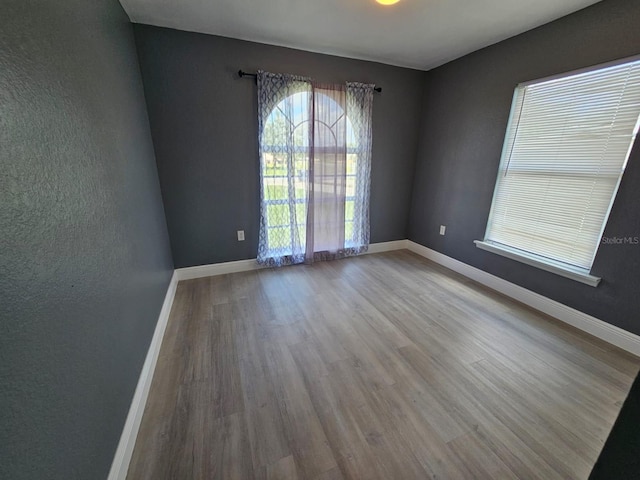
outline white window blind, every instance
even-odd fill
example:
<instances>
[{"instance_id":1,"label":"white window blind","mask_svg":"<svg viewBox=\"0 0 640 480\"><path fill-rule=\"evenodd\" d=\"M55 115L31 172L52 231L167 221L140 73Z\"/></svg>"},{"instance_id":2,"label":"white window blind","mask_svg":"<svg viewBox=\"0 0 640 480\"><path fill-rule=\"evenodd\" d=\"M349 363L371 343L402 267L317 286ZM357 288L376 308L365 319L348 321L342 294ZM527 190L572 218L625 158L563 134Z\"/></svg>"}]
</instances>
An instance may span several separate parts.
<instances>
[{"instance_id":1,"label":"white window blind","mask_svg":"<svg viewBox=\"0 0 640 480\"><path fill-rule=\"evenodd\" d=\"M559 262L571 268L590 270L614 198L638 129L640 110L640 60L554 79L521 85L516 88L485 238L485 242L507 246L554 263Z\"/></svg>"}]
</instances>

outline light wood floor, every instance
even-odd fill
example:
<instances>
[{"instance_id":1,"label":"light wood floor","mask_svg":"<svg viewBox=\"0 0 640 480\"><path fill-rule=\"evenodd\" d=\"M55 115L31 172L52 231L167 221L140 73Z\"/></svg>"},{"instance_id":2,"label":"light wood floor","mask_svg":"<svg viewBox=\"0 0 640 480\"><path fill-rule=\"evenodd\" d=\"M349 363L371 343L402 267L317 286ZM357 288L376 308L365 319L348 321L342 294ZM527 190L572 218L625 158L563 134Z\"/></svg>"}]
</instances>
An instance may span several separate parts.
<instances>
[{"instance_id":1,"label":"light wood floor","mask_svg":"<svg viewBox=\"0 0 640 480\"><path fill-rule=\"evenodd\" d=\"M319 264L234 274L180 282L129 471L129 479L313 479L537 478L587 478L640 365L638 359L483 288L404 250Z\"/></svg>"}]
</instances>

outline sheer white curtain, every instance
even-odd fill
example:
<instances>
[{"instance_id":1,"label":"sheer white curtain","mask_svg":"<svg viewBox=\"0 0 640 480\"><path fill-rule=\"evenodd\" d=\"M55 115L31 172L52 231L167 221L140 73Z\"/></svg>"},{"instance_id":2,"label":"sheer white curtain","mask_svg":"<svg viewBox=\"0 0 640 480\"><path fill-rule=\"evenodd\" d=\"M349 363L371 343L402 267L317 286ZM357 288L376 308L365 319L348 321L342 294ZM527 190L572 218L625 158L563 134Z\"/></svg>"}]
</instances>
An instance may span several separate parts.
<instances>
[{"instance_id":1,"label":"sheer white curtain","mask_svg":"<svg viewBox=\"0 0 640 480\"><path fill-rule=\"evenodd\" d=\"M258 262L269 265L280 265L343 257L367 251L369 240L369 197L371 150L371 114L374 86L356 83L341 85L315 84L304 78L259 71L258 75L259 131L261 175L261 223Z\"/></svg>"},{"instance_id":2,"label":"sheer white curtain","mask_svg":"<svg viewBox=\"0 0 640 480\"><path fill-rule=\"evenodd\" d=\"M346 170L346 150L347 118L345 110L346 90L344 86L330 86L314 85L312 113L313 123L313 135L310 143L309 188L309 203L306 244L306 263L319 259L338 256L344 248L345 234Z\"/></svg>"}]
</instances>

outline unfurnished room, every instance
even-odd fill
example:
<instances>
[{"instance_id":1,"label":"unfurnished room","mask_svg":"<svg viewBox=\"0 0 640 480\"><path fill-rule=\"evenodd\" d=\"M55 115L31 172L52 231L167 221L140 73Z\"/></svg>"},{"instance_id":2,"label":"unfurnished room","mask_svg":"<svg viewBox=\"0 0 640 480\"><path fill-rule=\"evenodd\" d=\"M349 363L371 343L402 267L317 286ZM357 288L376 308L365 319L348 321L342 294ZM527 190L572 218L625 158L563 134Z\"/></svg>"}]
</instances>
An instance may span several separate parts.
<instances>
[{"instance_id":1,"label":"unfurnished room","mask_svg":"<svg viewBox=\"0 0 640 480\"><path fill-rule=\"evenodd\" d=\"M0 0L0 479L186 480L640 479L640 145L640 2L633 0L271 0Z\"/></svg>"}]
</instances>

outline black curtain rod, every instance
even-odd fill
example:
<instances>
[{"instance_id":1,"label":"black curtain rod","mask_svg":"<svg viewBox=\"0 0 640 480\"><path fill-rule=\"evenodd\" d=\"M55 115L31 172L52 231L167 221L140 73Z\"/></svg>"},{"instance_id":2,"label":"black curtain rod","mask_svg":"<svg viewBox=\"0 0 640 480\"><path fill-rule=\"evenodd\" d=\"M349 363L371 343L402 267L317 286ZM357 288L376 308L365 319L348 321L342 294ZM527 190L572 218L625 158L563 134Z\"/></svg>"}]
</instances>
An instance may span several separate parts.
<instances>
[{"instance_id":1,"label":"black curtain rod","mask_svg":"<svg viewBox=\"0 0 640 480\"><path fill-rule=\"evenodd\" d=\"M244 77L248 77L257 79L257 74L255 73L249 73L242 71L244 70L239 70L238 73L239 77L243 78ZM382 87L374 87L374 91L381 93L382 91Z\"/></svg>"}]
</instances>

